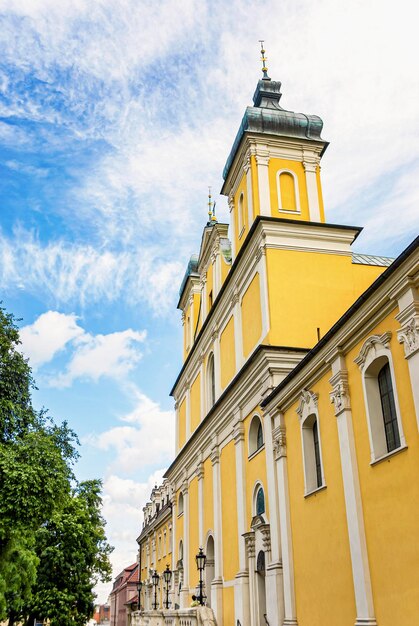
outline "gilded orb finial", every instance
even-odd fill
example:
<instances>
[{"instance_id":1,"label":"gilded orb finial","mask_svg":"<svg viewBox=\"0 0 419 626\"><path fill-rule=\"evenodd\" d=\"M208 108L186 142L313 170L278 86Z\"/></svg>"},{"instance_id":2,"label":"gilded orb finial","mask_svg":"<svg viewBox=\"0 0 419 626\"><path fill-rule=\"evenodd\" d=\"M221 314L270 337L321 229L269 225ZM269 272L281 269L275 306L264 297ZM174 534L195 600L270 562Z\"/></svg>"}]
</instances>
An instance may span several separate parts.
<instances>
[{"instance_id":1,"label":"gilded orb finial","mask_svg":"<svg viewBox=\"0 0 419 626\"><path fill-rule=\"evenodd\" d=\"M267 73L268 69L266 65L267 57L265 56L264 41L265 40L258 40L261 45L261 54L262 68L263 76L262 80L271 80Z\"/></svg>"}]
</instances>

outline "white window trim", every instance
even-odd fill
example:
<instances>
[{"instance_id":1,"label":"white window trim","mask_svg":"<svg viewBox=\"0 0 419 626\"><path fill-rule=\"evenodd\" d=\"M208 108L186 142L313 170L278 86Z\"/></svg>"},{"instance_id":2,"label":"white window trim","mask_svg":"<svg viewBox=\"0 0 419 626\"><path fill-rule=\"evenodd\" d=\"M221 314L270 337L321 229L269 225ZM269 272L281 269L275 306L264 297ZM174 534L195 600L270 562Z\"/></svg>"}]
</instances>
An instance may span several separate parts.
<instances>
[{"instance_id":1,"label":"white window trim","mask_svg":"<svg viewBox=\"0 0 419 626\"><path fill-rule=\"evenodd\" d=\"M286 169L282 169L277 172L276 177L277 186L278 208L279 212L289 214L301 214L300 195L299 190L298 179L296 175L292 170ZM280 181L280 176L285 173L290 174L294 180L294 186L296 202L296 210L283 209L282 204Z\"/></svg>"},{"instance_id":2,"label":"white window trim","mask_svg":"<svg viewBox=\"0 0 419 626\"><path fill-rule=\"evenodd\" d=\"M323 458L322 453L321 432L318 408L318 394L308 390L304 389L301 394L299 406L297 410L300 420L302 454L304 479L304 495L305 497L326 487ZM313 479L317 481L317 476L310 476L310 481L308 475L309 469L306 460L307 453L311 454L315 451L308 451L306 447L308 445L307 438L304 434L305 424L311 416L314 416L317 422L317 429L319 444L320 465L322 482L320 486L312 485ZM310 473L314 472L311 468ZM312 441L310 438L310 446Z\"/></svg>"},{"instance_id":3,"label":"white window trim","mask_svg":"<svg viewBox=\"0 0 419 626\"><path fill-rule=\"evenodd\" d=\"M259 479L254 483L252 502L252 517L255 517L257 514L257 496L259 489L263 490L264 497L265 511L262 515L265 519L266 521L267 519L267 515L266 511L267 509L267 505L266 490L261 480Z\"/></svg>"},{"instance_id":4,"label":"white window trim","mask_svg":"<svg viewBox=\"0 0 419 626\"><path fill-rule=\"evenodd\" d=\"M238 203L238 239L240 240L244 232L246 224L245 225L245 220L242 218L245 216L244 203L244 194L245 193L241 192Z\"/></svg>"},{"instance_id":5,"label":"white window trim","mask_svg":"<svg viewBox=\"0 0 419 626\"><path fill-rule=\"evenodd\" d=\"M248 431L248 459L252 458L258 453L265 447L265 433L263 423L261 418L258 413L254 413L250 421ZM263 445L259 448L257 448L257 431L256 434L256 443L254 447L250 444L254 443L251 441L252 437L252 427L254 422L257 417L262 427L263 439Z\"/></svg>"},{"instance_id":6,"label":"white window trim","mask_svg":"<svg viewBox=\"0 0 419 626\"><path fill-rule=\"evenodd\" d=\"M393 363L392 354L390 348L391 332L387 332L381 335L373 335L367 338L363 344L358 356L353 360L359 367L362 377L362 383L369 438L371 455L371 465L379 461L406 447L406 443L402 423ZM371 386L368 390L368 379L374 376L368 376L368 371L374 363L376 361L384 358L388 361L389 366L393 392L400 442L400 446L394 450L389 452L382 447L385 442L384 424L383 421L381 404L377 406L376 398L372 396ZM373 434L373 423L378 428L381 432Z\"/></svg>"},{"instance_id":7,"label":"white window trim","mask_svg":"<svg viewBox=\"0 0 419 626\"><path fill-rule=\"evenodd\" d=\"M205 374L206 382L206 396L207 414L212 408L216 402L216 393L215 370L215 355L213 350L209 352L206 362ZM209 367L210 361L212 357L212 365L214 380L214 394L212 394L212 381L210 376ZM214 395L213 401L211 404L210 400L212 395Z\"/></svg>"}]
</instances>

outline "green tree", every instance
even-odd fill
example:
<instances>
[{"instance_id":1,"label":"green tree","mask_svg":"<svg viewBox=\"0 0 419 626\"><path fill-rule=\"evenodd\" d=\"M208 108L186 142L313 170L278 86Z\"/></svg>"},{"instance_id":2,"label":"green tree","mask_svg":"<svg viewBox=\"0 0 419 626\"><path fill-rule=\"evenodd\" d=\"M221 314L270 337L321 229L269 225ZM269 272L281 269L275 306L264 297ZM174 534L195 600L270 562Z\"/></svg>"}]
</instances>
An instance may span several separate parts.
<instances>
[{"instance_id":1,"label":"green tree","mask_svg":"<svg viewBox=\"0 0 419 626\"><path fill-rule=\"evenodd\" d=\"M93 613L94 603L93 587L98 581L107 582L111 579L111 566L108 558L112 549L107 542L104 529L104 521L101 515L100 481L94 480L80 483L73 491L62 510L55 513L50 520L38 530L36 540L36 550L39 561L37 582L33 600L32 613L40 618L49 618L51 626L83 626Z\"/></svg>"},{"instance_id":2,"label":"green tree","mask_svg":"<svg viewBox=\"0 0 419 626\"><path fill-rule=\"evenodd\" d=\"M51 548L54 554L54 528L58 537L60 527L66 546L66 557L77 569L69 582L68 594L62 587L61 592L72 601L72 613L75 618L79 608L84 618L90 608L93 596L92 589L97 577L103 579L110 575L109 554L110 548L106 542L103 519L100 514L100 484L97 480L76 486L72 466L78 456L75 446L78 442L75 434L66 423L55 425L45 411L36 411L32 404L31 394L34 387L31 369L19 350L19 334L13 316L0 307L0 620L9 618L9 626L29 615L34 606L33 593L39 606L53 611L52 605L38 595L38 582L42 581L43 597L48 598L48 569L45 565L50 557L47 540L51 541ZM51 570L49 584L53 587L55 570ZM79 577L82 582L76 590L73 579ZM89 609L85 606L88 597L90 602ZM72 531L76 540L71 544ZM53 623L65 625L63 620ZM80 623L74 619L73 624Z\"/></svg>"}]
</instances>

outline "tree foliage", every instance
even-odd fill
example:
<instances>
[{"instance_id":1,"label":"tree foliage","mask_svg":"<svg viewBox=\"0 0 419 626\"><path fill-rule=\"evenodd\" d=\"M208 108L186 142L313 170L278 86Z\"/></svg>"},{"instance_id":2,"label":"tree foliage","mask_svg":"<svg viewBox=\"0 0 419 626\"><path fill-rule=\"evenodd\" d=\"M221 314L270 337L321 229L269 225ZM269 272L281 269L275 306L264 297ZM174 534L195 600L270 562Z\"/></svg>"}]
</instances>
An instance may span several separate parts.
<instances>
[{"instance_id":1,"label":"tree foliage","mask_svg":"<svg viewBox=\"0 0 419 626\"><path fill-rule=\"evenodd\" d=\"M61 425L54 424L45 411L37 411L33 408L31 395L34 385L31 369L19 350L19 334L13 316L0 309L0 620L8 618L10 624L34 615L50 619L51 625L84 624L91 615L93 604L93 587L97 580L108 580L110 576L109 554L111 550L106 541L103 518L100 513L100 481L90 481L77 485L71 468L78 456L76 449L77 437L65 422Z\"/></svg>"}]
</instances>

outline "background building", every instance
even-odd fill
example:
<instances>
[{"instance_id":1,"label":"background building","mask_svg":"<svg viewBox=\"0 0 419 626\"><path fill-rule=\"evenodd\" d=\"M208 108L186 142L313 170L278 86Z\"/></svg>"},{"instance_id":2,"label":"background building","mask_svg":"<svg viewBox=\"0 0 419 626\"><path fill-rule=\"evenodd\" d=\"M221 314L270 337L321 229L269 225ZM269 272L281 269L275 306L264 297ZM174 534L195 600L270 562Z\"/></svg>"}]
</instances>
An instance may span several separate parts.
<instances>
[{"instance_id":1,"label":"background building","mask_svg":"<svg viewBox=\"0 0 419 626\"><path fill-rule=\"evenodd\" d=\"M130 603L137 602L138 595L137 595L139 575L139 567L136 562L123 570L115 579L111 593L109 597L110 605L110 622L111 626L129 626Z\"/></svg>"},{"instance_id":2,"label":"background building","mask_svg":"<svg viewBox=\"0 0 419 626\"><path fill-rule=\"evenodd\" d=\"M231 224L218 224L211 206L198 255L192 256L181 286L179 303L184 327L184 363L172 389L176 410L176 457L166 473L163 489L169 498L164 520L159 521L157 488L145 510L145 526L140 536L141 578L146 584L150 569L164 566L155 544L171 514L173 604L188 607L199 583L194 556L201 545L207 556L205 579L208 604L214 609L219 625L260 626L309 625L416 625L419 612L418 484L419 362L419 255L417 239L397 260L353 253L350 248L362 228L325 222L319 164L328 144L321 136L321 118L282 109L280 83L269 79L266 68L253 97L254 107L247 107L225 167L222 193L229 197Z\"/></svg>"}]
</instances>

